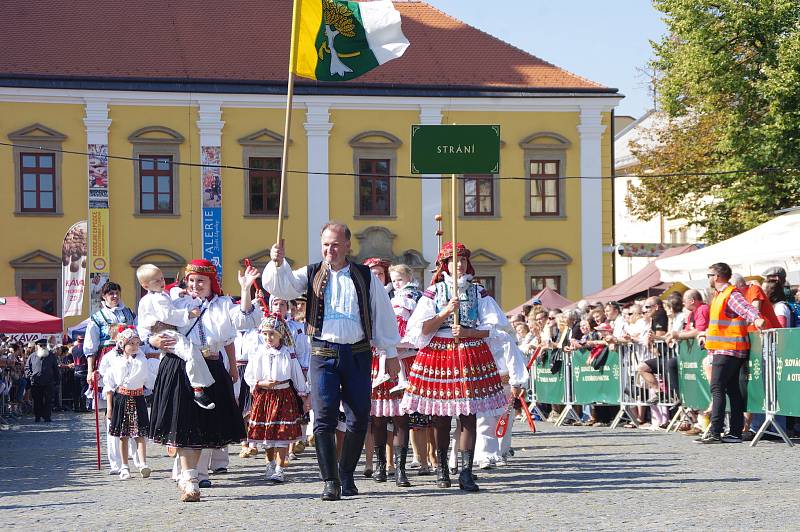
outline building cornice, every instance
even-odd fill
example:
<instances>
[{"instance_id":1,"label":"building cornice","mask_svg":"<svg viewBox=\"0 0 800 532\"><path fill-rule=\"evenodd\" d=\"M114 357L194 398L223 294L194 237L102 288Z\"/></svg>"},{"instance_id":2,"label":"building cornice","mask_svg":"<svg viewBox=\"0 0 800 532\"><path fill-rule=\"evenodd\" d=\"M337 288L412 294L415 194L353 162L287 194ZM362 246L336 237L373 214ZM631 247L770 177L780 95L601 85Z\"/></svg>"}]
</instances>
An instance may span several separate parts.
<instances>
[{"instance_id":1,"label":"building cornice","mask_svg":"<svg viewBox=\"0 0 800 532\"><path fill-rule=\"evenodd\" d=\"M446 109L450 111L542 112L578 112L589 107L594 111L610 112L623 97L617 94L570 94L556 93L544 95L530 95L520 98L505 94L496 96L458 96L448 95L446 100L441 97L402 95L351 95L299 94L295 93L294 106L299 109L315 106L326 106L331 109L370 110L397 110L418 112L422 109ZM105 100L109 105L198 107L203 103L213 101L223 107L281 109L285 107L285 92L280 94L259 94L219 93L210 95L185 92L69 89L65 88L29 88L0 86L0 102L12 102L62 104L83 104L87 100Z\"/></svg>"}]
</instances>

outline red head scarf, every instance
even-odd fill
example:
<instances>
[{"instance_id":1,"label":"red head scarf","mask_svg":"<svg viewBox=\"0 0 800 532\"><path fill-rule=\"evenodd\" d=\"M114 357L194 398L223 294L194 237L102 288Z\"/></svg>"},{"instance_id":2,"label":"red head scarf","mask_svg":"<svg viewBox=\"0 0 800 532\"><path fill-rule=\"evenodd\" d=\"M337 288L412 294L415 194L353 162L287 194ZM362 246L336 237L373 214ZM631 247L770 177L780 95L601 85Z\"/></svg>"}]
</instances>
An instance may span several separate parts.
<instances>
[{"instance_id":1,"label":"red head scarf","mask_svg":"<svg viewBox=\"0 0 800 532\"><path fill-rule=\"evenodd\" d=\"M443 280L443 273L450 275L448 264L449 259L453 257L453 248L452 243L449 241L444 243L436 259L437 268L432 278L431 285ZM475 271L469 259L472 252L461 243L459 241L456 245L459 257L466 257L467 263L466 274L474 275Z\"/></svg>"},{"instance_id":2,"label":"red head scarf","mask_svg":"<svg viewBox=\"0 0 800 532\"><path fill-rule=\"evenodd\" d=\"M379 267L383 270L385 282L387 285L390 281L390 277L388 268L391 264L390 262L384 259L375 257L371 258L367 258L362 264L370 268Z\"/></svg>"},{"instance_id":3,"label":"red head scarf","mask_svg":"<svg viewBox=\"0 0 800 532\"><path fill-rule=\"evenodd\" d=\"M205 276L209 278L211 283L211 292L216 295L220 296L223 294L217 277L217 271L213 263L207 260L201 259L194 259L186 267L185 271L186 277L193 274L197 274Z\"/></svg>"}]
</instances>

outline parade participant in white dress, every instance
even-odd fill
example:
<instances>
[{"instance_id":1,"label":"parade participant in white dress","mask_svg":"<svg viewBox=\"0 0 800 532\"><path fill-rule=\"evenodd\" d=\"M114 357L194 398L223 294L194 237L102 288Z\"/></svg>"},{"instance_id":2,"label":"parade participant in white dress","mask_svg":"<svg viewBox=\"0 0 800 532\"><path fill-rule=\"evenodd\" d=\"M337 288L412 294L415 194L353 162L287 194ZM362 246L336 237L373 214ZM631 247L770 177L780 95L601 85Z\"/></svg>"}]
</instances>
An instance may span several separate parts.
<instances>
[{"instance_id":1,"label":"parade participant in white dress","mask_svg":"<svg viewBox=\"0 0 800 532\"><path fill-rule=\"evenodd\" d=\"M186 295L174 301L165 290L166 283L162 271L152 264L144 264L137 269L136 274L141 287L148 292L139 300L138 311L138 327L149 330L151 335L160 334L173 338L176 342L172 352L184 360L188 379L194 390L195 400L200 407L206 409L213 409L215 406L204 389L212 385L214 380L198 348L191 343L182 333L188 330L192 323L202 312L201 306Z\"/></svg>"},{"instance_id":2,"label":"parade participant in white dress","mask_svg":"<svg viewBox=\"0 0 800 532\"><path fill-rule=\"evenodd\" d=\"M408 323L404 340L420 348L412 366L402 405L406 411L433 415L438 462L437 486L445 488L451 485L447 464L452 416L458 416L461 428L459 439L462 459L462 469L459 475L459 487L467 492L479 491L472 474L476 432L476 415L499 415L507 406L500 377L487 341L508 325L505 315L484 288L471 282L474 271L469 260L470 251L458 243L458 264L453 260L453 245L447 241L437 257L437 270L428 289L418 301L417 306ZM449 272L457 271L459 286L459 300L453 296L453 282ZM452 315L457 307L460 320L459 325L454 325Z\"/></svg>"},{"instance_id":3,"label":"parade participant in white dress","mask_svg":"<svg viewBox=\"0 0 800 532\"><path fill-rule=\"evenodd\" d=\"M400 340L389 297L384 288L365 266L348 262L347 256L350 252L350 230L343 224L327 223L321 233L322 261L293 271L285 261L282 243L274 245L271 251L271 260L264 270L264 286L271 293L285 299L294 299L306 291L308 299L306 329L312 344L309 378L313 407L315 447L322 477L325 484L321 499L330 501L358 494L353 475L362 450L369 421L371 384L370 376L372 347L387 354L387 372L396 376L399 367L396 357L396 346ZM344 406L347 429L340 458L337 466L335 438L340 401Z\"/></svg>"},{"instance_id":4,"label":"parade participant in white dress","mask_svg":"<svg viewBox=\"0 0 800 532\"><path fill-rule=\"evenodd\" d=\"M290 444L298 440L302 434L301 423L303 411L309 409L308 388L302 370L292 349L291 333L280 315L276 314L264 318L259 328L261 335L258 348L249 363L244 378L252 390L252 407L248 427L248 442L265 447L267 460L265 475L268 481L284 482L284 470L288 465L288 449ZM302 408L298 401L298 395L302 400Z\"/></svg>"},{"instance_id":5,"label":"parade participant in white dress","mask_svg":"<svg viewBox=\"0 0 800 532\"><path fill-rule=\"evenodd\" d=\"M218 449L245 438L245 427L233 394L233 381L238 379L233 343L237 330L255 328L260 321L251 302L250 288L259 274L253 267L247 268L244 274L239 273L239 283L241 287L241 303L237 307L229 297L223 295L217 280L216 267L208 260L194 260L186 267L186 282L189 295L204 300L204 310L187 333L190 341L200 349L215 381L207 391L217 407L213 410L202 410L194 401L194 394L185 372L185 361L169 351L174 345L174 339L159 334L147 339L151 345L164 351L155 385L151 415L150 438L157 443L177 447L181 469L181 501L192 502L201 500L197 467L202 449ZM226 357L228 364L227 370L221 357Z\"/></svg>"},{"instance_id":6,"label":"parade participant in white dress","mask_svg":"<svg viewBox=\"0 0 800 532\"><path fill-rule=\"evenodd\" d=\"M149 428L149 418L144 396L144 387L152 388L155 381L155 374L140 348L141 342L138 335L133 327L122 326L116 336L116 351L122 356L117 356L110 362L108 370L104 375L105 385L104 390L109 406L106 416L110 423L109 434L120 439L121 463L119 478L126 481L130 476L128 463L129 439L134 440L141 478L149 478L151 470L146 461L146 438Z\"/></svg>"},{"instance_id":7,"label":"parade participant in white dress","mask_svg":"<svg viewBox=\"0 0 800 532\"><path fill-rule=\"evenodd\" d=\"M524 355L520 351L513 336L504 331L498 331L497 336L489 341L489 345L495 358L499 373L503 382L503 388L510 402L517 398L528 385L529 376ZM510 446L514 415L509 416L508 424L502 442L497 436L496 431L499 415L478 414L477 419L477 435L474 459L481 469L488 469L499 464L505 464L505 459Z\"/></svg>"}]
</instances>

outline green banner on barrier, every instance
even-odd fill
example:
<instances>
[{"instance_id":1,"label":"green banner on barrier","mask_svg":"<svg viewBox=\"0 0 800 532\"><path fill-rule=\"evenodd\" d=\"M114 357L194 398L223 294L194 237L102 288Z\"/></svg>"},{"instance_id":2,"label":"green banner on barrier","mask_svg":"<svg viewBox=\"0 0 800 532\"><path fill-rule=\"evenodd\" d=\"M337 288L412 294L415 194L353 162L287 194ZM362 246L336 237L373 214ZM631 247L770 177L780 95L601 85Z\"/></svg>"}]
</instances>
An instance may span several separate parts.
<instances>
[{"instance_id":1,"label":"green banner on barrier","mask_svg":"<svg viewBox=\"0 0 800 532\"><path fill-rule=\"evenodd\" d=\"M776 384L777 404L776 410L779 415L800 416L800 329L787 329L777 332L776 366L777 380Z\"/></svg>"},{"instance_id":2,"label":"green banner on barrier","mask_svg":"<svg viewBox=\"0 0 800 532\"><path fill-rule=\"evenodd\" d=\"M594 369L588 362L590 351L583 349L573 353L572 358L573 368L573 383L574 403L579 404L585 404L598 403L612 405L619 405L620 383L620 364L618 351L609 351L606 363L601 369Z\"/></svg>"},{"instance_id":3,"label":"green banner on barrier","mask_svg":"<svg viewBox=\"0 0 800 532\"><path fill-rule=\"evenodd\" d=\"M748 363L748 378L746 404L746 412L755 413L764 413L765 409L765 382L763 376L762 342L760 333L750 333L750 355Z\"/></svg>"},{"instance_id":4,"label":"green banner on barrier","mask_svg":"<svg viewBox=\"0 0 800 532\"><path fill-rule=\"evenodd\" d=\"M559 372L555 374L551 373L550 368L550 353L543 365L538 362L533 366L534 371L534 381L536 400L537 402L551 404L563 404L565 397L565 391L564 370L563 365Z\"/></svg>"},{"instance_id":5,"label":"green banner on barrier","mask_svg":"<svg viewBox=\"0 0 800 532\"><path fill-rule=\"evenodd\" d=\"M697 340L685 340L680 342L678 356L679 390L683 406L696 410L705 410L711 405L710 385L702 366L702 362L708 353L702 348Z\"/></svg>"}]
</instances>

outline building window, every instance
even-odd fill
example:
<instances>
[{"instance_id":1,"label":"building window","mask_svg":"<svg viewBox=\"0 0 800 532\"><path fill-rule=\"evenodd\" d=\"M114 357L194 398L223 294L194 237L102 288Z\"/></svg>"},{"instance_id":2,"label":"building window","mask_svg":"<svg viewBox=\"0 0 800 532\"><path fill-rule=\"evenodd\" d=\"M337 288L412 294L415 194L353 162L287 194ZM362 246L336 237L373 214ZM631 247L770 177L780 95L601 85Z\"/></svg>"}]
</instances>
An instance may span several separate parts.
<instances>
[{"instance_id":1,"label":"building window","mask_svg":"<svg viewBox=\"0 0 800 532\"><path fill-rule=\"evenodd\" d=\"M20 174L22 198L21 205L21 212L56 212L55 199L55 153L21 153L19 157L20 163Z\"/></svg>"},{"instance_id":2,"label":"building window","mask_svg":"<svg viewBox=\"0 0 800 532\"><path fill-rule=\"evenodd\" d=\"M532 160L530 163L530 215L559 215L559 171L560 161L554 160Z\"/></svg>"},{"instance_id":3,"label":"building window","mask_svg":"<svg viewBox=\"0 0 800 532\"><path fill-rule=\"evenodd\" d=\"M490 297L495 298L496 276L475 276L472 281L484 287Z\"/></svg>"},{"instance_id":4,"label":"building window","mask_svg":"<svg viewBox=\"0 0 800 532\"><path fill-rule=\"evenodd\" d=\"M21 298L24 302L40 311L50 315L57 315L58 297L57 291L58 285L58 279L50 278L23 278L21 281Z\"/></svg>"},{"instance_id":5,"label":"building window","mask_svg":"<svg viewBox=\"0 0 800 532\"><path fill-rule=\"evenodd\" d=\"M173 214L173 173L172 156L164 155L139 155L139 170L140 212L144 214Z\"/></svg>"},{"instance_id":6,"label":"building window","mask_svg":"<svg viewBox=\"0 0 800 532\"><path fill-rule=\"evenodd\" d=\"M531 288L530 293L531 297L535 295L545 288L549 288L554 291L560 294L561 292L561 276L555 275L549 275L545 276L532 276L530 279Z\"/></svg>"},{"instance_id":7,"label":"building window","mask_svg":"<svg viewBox=\"0 0 800 532\"><path fill-rule=\"evenodd\" d=\"M390 159L359 159L359 214L375 216L389 216L391 212L391 189L390 176Z\"/></svg>"},{"instance_id":8,"label":"building window","mask_svg":"<svg viewBox=\"0 0 800 532\"><path fill-rule=\"evenodd\" d=\"M279 210L280 192L280 181L281 161L280 157L250 157L248 174L249 184L249 214L262 215L277 215Z\"/></svg>"},{"instance_id":9,"label":"building window","mask_svg":"<svg viewBox=\"0 0 800 532\"><path fill-rule=\"evenodd\" d=\"M494 177L490 176L465 176L463 180L464 194L464 199L463 212L464 216L490 216L494 215Z\"/></svg>"}]
</instances>

